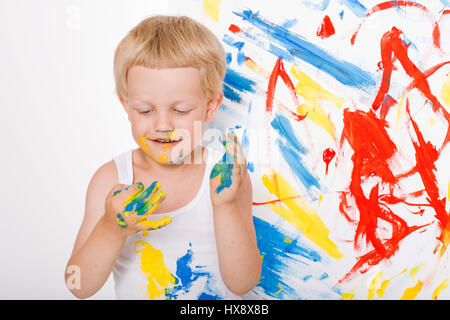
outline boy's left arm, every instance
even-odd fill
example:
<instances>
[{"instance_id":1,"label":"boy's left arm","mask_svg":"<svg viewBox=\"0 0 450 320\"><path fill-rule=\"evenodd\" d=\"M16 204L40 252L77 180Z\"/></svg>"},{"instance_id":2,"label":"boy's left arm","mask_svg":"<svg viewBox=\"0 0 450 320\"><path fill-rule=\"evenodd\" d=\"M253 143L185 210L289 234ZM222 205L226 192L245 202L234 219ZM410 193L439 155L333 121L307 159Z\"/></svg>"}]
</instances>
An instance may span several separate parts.
<instances>
[{"instance_id":1,"label":"boy's left arm","mask_svg":"<svg viewBox=\"0 0 450 320\"><path fill-rule=\"evenodd\" d=\"M253 289L257 284L260 278L262 261L257 245L256 237L252 214L252 187L250 178L246 168L245 156L234 132L223 138L228 162L225 158L215 166L211 175L211 197L214 213L214 223L220 270L223 279L229 290L238 295L242 295Z\"/></svg>"}]
</instances>

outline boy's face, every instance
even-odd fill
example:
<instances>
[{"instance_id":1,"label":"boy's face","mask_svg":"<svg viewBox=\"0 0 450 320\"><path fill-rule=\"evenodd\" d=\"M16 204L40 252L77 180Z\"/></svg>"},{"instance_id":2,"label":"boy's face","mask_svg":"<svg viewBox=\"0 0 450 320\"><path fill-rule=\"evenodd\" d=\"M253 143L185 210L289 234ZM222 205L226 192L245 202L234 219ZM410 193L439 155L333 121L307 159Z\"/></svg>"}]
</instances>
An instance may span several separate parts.
<instances>
[{"instance_id":1,"label":"boy's face","mask_svg":"<svg viewBox=\"0 0 450 320\"><path fill-rule=\"evenodd\" d=\"M185 157L189 156L194 148L199 145L202 137L204 122L212 121L215 113L221 105L223 96L208 99L201 86L200 79L200 71L195 68L183 68L153 69L141 66L134 66L129 69L127 78L128 92L128 100L120 99L128 115L132 129L133 137L143 151L160 164L167 164L180 163ZM194 126L202 130L196 132L194 136Z\"/></svg>"}]
</instances>

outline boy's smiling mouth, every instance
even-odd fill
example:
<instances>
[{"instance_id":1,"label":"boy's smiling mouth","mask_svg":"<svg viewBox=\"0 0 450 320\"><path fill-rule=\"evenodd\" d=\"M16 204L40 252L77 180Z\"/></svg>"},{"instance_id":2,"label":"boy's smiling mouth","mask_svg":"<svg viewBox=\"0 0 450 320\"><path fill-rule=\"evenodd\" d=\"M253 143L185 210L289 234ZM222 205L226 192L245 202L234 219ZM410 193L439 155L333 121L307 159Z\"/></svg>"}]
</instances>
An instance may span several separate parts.
<instances>
[{"instance_id":1,"label":"boy's smiling mouth","mask_svg":"<svg viewBox=\"0 0 450 320\"><path fill-rule=\"evenodd\" d=\"M156 139L148 139L148 140L153 142L159 145L170 145L175 144L183 140L182 138L177 139L163 138L158 138Z\"/></svg>"}]
</instances>

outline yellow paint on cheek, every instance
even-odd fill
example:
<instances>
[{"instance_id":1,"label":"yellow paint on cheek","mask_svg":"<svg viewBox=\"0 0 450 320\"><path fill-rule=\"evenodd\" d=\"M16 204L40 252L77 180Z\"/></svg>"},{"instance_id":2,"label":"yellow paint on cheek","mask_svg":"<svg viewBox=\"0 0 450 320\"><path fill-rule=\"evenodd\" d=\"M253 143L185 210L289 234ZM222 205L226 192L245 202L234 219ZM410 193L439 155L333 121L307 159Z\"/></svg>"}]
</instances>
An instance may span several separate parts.
<instances>
[{"instance_id":1,"label":"yellow paint on cheek","mask_svg":"<svg viewBox=\"0 0 450 320\"><path fill-rule=\"evenodd\" d=\"M177 280L173 275L165 264L162 252L156 249L147 242L142 240L140 240L135 242L135 252L139 254L140 252L140 262L141 260L140 268L144 276L148 281L147 290L148 298L152 300L161 297L165 292L166 288L176 284Z\"/></svg>"},{"instance_id":2,"label":"yellow paint on cheek","mask_svg":"<svg viewBox=\"0 0 450 320\"><path fill-rule=\"evenodd\" d=\"M407 288L404 293L402 297L399 299L404 300L411 300L415 299L418 294L422 288L422 282L419 280L418 280L415 286L410 288Z\"/></svg>"},{"instance_id":3,"label":"yellow paint on cheek","mask_svg":"<svg viewBox=\"0 0 450 320\"><path fill-rule=\"evenodd\" d=\"M279 215L292 224L309 239L332 257L338 260L344 256L338 249L337 245L332 242L328 236L330 232L322 221L320 217L298 193L283 177L273 169L270 175L263 175L262 180L266 188L287 206L286 208L277 203L275 204L269 203L270 208Z\"/></svg>"},{"instance_id":4,"label":"yellow paint on cheek","mask_svg":"<svg viewBox=\"0 0 450 320\"><path fill-rule=\"evenodd\" d=\"M441 97L445 104L450 107L450 73L448 73L445 78L443 86L441 90Z\"/></svg>"},{"instance_id":5,"label":"yellow paint on cheek","mask_svg":"<svg viewBox=\"0 0 450 320\"><path fill-rule=\"evenodd\" d=\"M216 21L220 20L219 19L220 10L220 6L221 0L203 0L203 6L205 14L207 15Z\"/></svg>"},{"instance_id":6,"label":"yellow paint on cheek","mask_svg":"<svg viewBox=\"0 0 450 320\"><path fill-rule=\"evenodd\" d=\"M448 278L438 286L434 291L432 295L432 299L435 300L437 299L440 292L448 287L449 283L449 278Z\"/></svg>"}]
</instances>

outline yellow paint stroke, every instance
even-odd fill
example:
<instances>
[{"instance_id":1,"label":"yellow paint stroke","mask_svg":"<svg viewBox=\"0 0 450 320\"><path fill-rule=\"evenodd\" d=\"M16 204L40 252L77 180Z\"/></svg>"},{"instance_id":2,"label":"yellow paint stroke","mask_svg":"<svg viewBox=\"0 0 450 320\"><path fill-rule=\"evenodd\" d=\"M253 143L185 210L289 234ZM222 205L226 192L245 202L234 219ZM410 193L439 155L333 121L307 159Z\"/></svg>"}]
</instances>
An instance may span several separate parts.
<instances>
[{"instance_id":1,"label":"yellow paint stroke","mask_svg":"<svg viewBox=\"0 0 450 320\"><path fill-rule=\"evenodd\" d=\"M404 273L407 272L407 269L404 269L404 270L390 279L385 280L381 283L380 287L376 290L377 294L380 298L383 297L384 294L387 287L390 282L391 281L395 278Z\"/></svg>"},{"instance_id":2,"label":"yellow paint stroke","mask_svg":"<svg viewBox=\"0 0 450 320\"><path fill-rule=\"evenodd\" d=\"M247 57L244 63L246 66L257 74L265 78L265 79L269 79L270 77L270 73L266 71L255 63L253 60L248 57Z\"/></svg>"},{"instance_id":3,"label":"yellow paint stroke","mask_svg":"<svg viewBox=\"0 0 450 320\"><path fill-rule=\"evenodd\" d=\"M420 268L420 266L415 266L417 267L412 268L410 272L412 279L414 279L415 275L416 275Z\"/></svg>"},{"instance_id":4,"label":"yellow paint stroke","mask_svg":"<svg viewBox=\"0 0 450 320\"><path fill-rule=\"evenodd\" d=\"M445 104L450 107L450 73L448 73L445 78L443 86L441 90L441 97Z\"/></svg>"},{"instance_id":5,"label":"yellow paint stroke","mask_svg":"<svg viewBox=\"0 0 450 320\"><path fill-rule=\"evenodd\" d=\"M141 240L134 242L135 248L135 252L139 254L140 252L140 262L141 260L140 268L144 276L148 281L147 290L149 299L153 300L160 297L165 293L165 289L171 285L175 285L177 283L177 279L173 275L165 264L162 253L161 251L156 249L146 241Z\"/></svg>"},{"instance_id":6,"label":"yellow paint stroke","mask_svg":"<svg viewBox=\"0 0 450 320\"><path fill-rule=\"evenodd\" d=\"M220 10L220 6L221 0L203 0L203 6L205 14L210 17L216 21L219 21Z\"/></svg>"},{"instance_id":7,"label":"yellow paint stroke","mask_svg":"<svg viewBox=\"0 0 450 320\"><path fill-rule=\"evenodd\" d=\"M342 292L341 295L341 299L344 300L351 300L355 297L355 293L354 293L358 287L356 286L348 293Z\"/></svg>"},{"instance_id":8,"label":"yellow paint stroke","mask_svg":"<svg viewBox=\"0 0 450 320\"><path fill-rule=\"evenodd\" d=\"M275 294L276 295L280 293L283 289L283 287L279 282L278 285L280 288Z\"/></svg>"},{"instance_id":9,"label":"yellow paint stroke","mask_svg":"<svg viewBox=\"0 0 450 320\"><path fill-rule=\"evenodd\" d=\"M406 97L406 92L403 92L400 99L398 103L397 112L396 127L398 130L401 126L400 119L403 113L405 97Z\"/></svg>"},{"instance_id":10,"label":"yellow paint stroke","mask_svg":"<svg viewBox=\"0 0 450 320\"><path fill-rule=\"evenodd\" d=\"M422 282L419 280L418 280L415 286L410 288L407 288L404 293L402 297L399 299L404 300L411 300L415 299L418 294L422 288Z\"/></svg>"},{"instance_id":11,"label":"yellow paint stroke","mask_svg":"<svg viewBox=\"0 0 450 320\"><path fill-rule=\"evenodd\" d=\"M448 278L442 282L434 291L432 295L432 299L435 300L437 300L438 296L442 290L446 289L448 287L449 283L449 278Z\"/></svg>"},{"instance_id":12,"label":"yellow paint stroke","mask_svg":"<svg viewBox=\"0 0 450 320\"><path fill-rule=\"evenodd\" d=\"M450 242L450 232L449 227L446 227L442 232L442 240L441 247L439 251L439 255L441 258L444 254Z\"/></svg>"},{"instance_id":13,"label":"yellow paint stroke","mask_svg":"<svg viewBox=\"0 0 450 320\"><path fill-rule=\"evenodd\" d=\"M292 239L289 239L287 236L284 240L284 242L288 243L292 243Z\"/></svg>"},{"instance_id":14,"label":"yellow paint stroke","mask_svg":"<svg viewBox=\"0 0 450 320\"><path fill-rule=\"evenodd\" d=\"M303 115L307 112L307 118L328 132L334 140L336 140L335 131L335 127L318 100L331 102L338 108L342 108L346 100L331 93L310 78L295 65L292 66L291 73L299 81L296 86L296 90L297 94L305 99L307 103L302 104L298 107L297 112Z\"/></svg>"},{"instance_id":15,"label":"yellow paint stroke","mask_svg":"<svg viewBox=\"0 0 450 320\"><path fill-rule=\"evenodd\" d=\"M338 259L342 258L343 254L339 251L337 245L332 242L328 236L330 232L325 225L319 216L284 178L273 169L270 175L262 175L262 181L266 188L280 200L289 210L282 206L278 203L274 204L268 204L271 209L293 225L308 238L333 258Z\"/></svg>"},{"instance_id":16,"label":"yellow paint stroke","mask_svg":"<svg viewBox=\"0 0 450 320\"><path fill-rule=\"evenodd\" d=\"M380 271L378 271L375 275L370 285L369 284L368 295L368 300L372 300L375 295L376 291L376 290L378 287L382 277L382 272Z\"/></svg>"}]
</instances>

